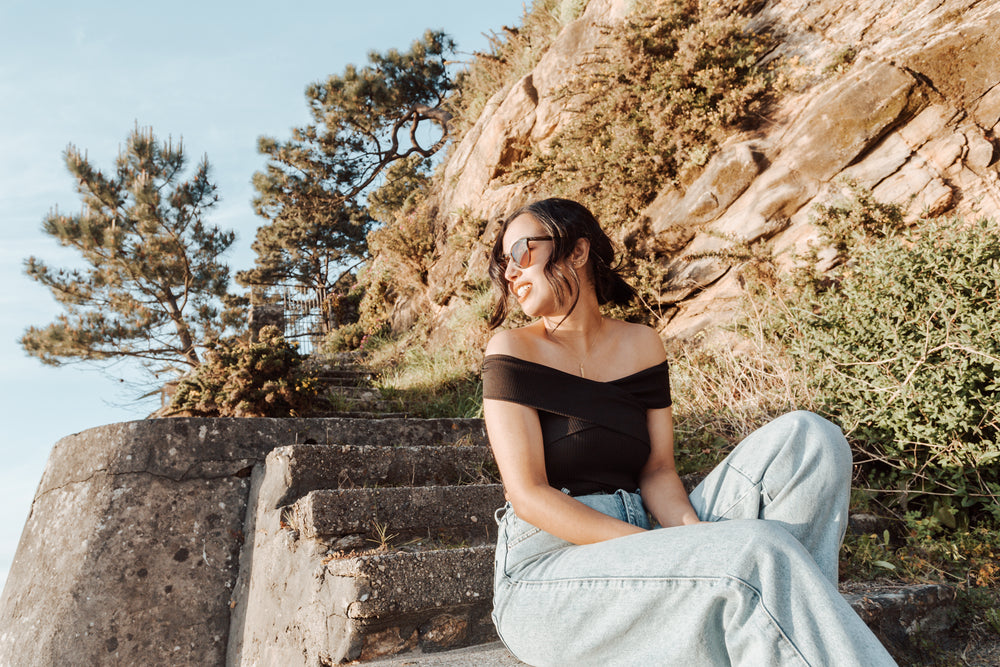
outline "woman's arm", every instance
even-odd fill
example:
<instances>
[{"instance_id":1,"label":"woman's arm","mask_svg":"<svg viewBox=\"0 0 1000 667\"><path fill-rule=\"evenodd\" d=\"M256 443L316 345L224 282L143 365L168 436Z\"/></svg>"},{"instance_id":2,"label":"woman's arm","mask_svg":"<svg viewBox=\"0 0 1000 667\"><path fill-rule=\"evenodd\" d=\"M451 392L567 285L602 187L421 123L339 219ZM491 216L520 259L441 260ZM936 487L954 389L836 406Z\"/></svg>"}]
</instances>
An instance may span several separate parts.
<instances>
[{"instance_id":1,"label":"woman's arm","mask_svg":"<svg viewBox=\"0 0 1000 667\"><path fill-rule=\"evenodd\" d=\"M592 543L643 531L642 529L594 510L568 495L549 485L545 467L543 437L538 414L535 409L511 402L485 398L483 403L485 420L490 442L504 485L506 497L520 518L549 533L576 544ZM487 345L486 355L501 354L520 356L531 344L523 331L507 330L495 334Z\"/></svg>"},{"instance_id":2,"label":"woman's arm","mask_svg":"<svg viewBox=\"0 0 1000 667\"><path fill-rule=\"evenodd\" d=\"M484 413L490 442L504 485L507 498L520 518L545 531L575 544L591 543L640 532L645 530L606 515L591 508L549 485L545 469L541 428L536 410L514 403L486 398L484 402Z\"/></svg>"},{"instance_id":3,"label":"woman's arm","mask_svg":"<svg viewBox=\"0 0 1000 667\"><path fill-rule=\"evenodd\" d=\"M647 411L647 421L651 444L650 456L639 477L641 494L645 505L661 526L666 527L694 524L701 522L690 502L676 469L673 445L673 432L672 407Z\"/></svg>"},{"instance_id":4,"label":"woman's arm","mask_svg":"<svg viewBox=\"0 0 1000 667\"><path fill-rule=\"evenodd\" d=\"M674 439L672 407L647 410L647 427L650 439L650 455L639 476L640 490L645 506L661 526L668 527L699 523L699 519L690 502L676 469L674 450ZM641 351L648 367L666 360L663 344L656 331L648 327L641 327L634 347Z\"/></svg>"}]
</instances>

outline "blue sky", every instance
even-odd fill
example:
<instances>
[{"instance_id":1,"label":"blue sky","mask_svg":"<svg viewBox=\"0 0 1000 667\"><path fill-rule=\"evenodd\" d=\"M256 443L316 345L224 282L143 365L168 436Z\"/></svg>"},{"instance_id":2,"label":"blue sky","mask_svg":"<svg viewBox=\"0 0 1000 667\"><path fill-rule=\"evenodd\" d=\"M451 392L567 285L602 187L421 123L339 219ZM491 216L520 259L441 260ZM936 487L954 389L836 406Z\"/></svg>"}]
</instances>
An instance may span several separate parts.
<instances>
[{"instance_id":1,"label":"blue sky","mask_svg":"<svg viewBox=\"0 0 1000 667\"><path fill-rule=\"evenodd\" d=\"M249 245L261 220L252 213L250 176L265 164L255 149L259 134L287 138L290 128L308 121L303 92L307 84L341 72L347 63L364 64L369 50L405 49L428 28L441 29L453 37L464 54L487 47L486 33L519 23L524 7L522 0L405 2L401 0L359 2L304 0L223 2L178 0L168 3L95 1L91 3L0 0L0 312L0 412L4 433L0 446L0 582L4 581L51 446L61 437L98 425L142 418L159 405L154 401L136 402L135 373L123 364L104 370L77 366L47 367L24 354L16 341L27 326L47 324L60 311L48 291L23 276L22 260L32 254L55 266L70 265L76 258L40 231L43 215L54 205L68 212L79 210L79 200L61 157L70 142L86 151L96 166L109 168L133 125L152 126L159 138L181 138L192 163L207 154L222 200L208 219L239 234L227 259L234 269L248 268L254 259Z\"/></svg>"}]
</instances>

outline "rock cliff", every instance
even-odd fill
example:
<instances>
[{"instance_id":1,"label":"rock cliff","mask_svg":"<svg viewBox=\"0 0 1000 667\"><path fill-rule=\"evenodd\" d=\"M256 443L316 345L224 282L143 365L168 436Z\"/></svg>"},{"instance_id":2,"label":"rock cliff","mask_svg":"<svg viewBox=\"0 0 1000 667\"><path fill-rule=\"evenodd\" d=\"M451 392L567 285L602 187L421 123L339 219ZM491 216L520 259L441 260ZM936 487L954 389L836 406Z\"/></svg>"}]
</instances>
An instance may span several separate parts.
<instances>
[{"instance_id":1,"label":"rock cliff","mask_svg":"<svg viewBox=\"0 0 1000 667\"><path fill-rule=\"evenodd\" d=\"M1000 115L1000 56L994 37L1000 29L1000 2L963 0L908 2L893 0L772 0L757 5L746 29L771 32L775 46L763 59L783 68L792 83L770 108L767 118L755 129L732 134L695 177L680 185L665 183L637 220L626 222L626 229L641 230L672 251L659 259L666 276L660 290L663 313L658 326L665 338L685 339L730 319L737 308L742 287L733 263L703 253L738 243L764 244L779 266L786 268L819 237L809 218L816 204L831 201L846 178L872 191L878 200L904 205L909 221L945 214L996 218L1000 206L995 133ZM500 174L530 152L542 152L573 115L566 93L588 72L588 61L609 36L608 28L627 17L634 3L624 0L590 0L580 17L565 26L532 71L491 98L474 126L453 149L443 167L443 189L439 194L439 240L469 216L489 220L482 241L491 242L499 218L529 200L547 195L533 181L501 179ZM433 282L485 277L485 245L479 244L470 256L454 257L443 251L429 273ZM447 313L447 303L432 284L423 303Z\"/></svg>"}]
</instances>

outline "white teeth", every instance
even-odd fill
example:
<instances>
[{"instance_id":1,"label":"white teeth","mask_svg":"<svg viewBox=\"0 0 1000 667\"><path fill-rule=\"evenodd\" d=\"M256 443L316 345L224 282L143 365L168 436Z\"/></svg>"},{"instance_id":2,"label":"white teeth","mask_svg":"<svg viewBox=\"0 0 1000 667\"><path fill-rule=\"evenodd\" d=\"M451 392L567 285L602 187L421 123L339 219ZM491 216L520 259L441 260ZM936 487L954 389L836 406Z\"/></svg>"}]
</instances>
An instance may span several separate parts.
<instances>
[{"instance_id":1,"label":"white teeth","mask_svg":"<svg viewBox=\"0 0 1000 667\"><path fill-rule=\"evenodd\" d=\"M516 295L517 293L518 298L523 298L527 293L530 288L529 284L524 284L517 288Z\"/></svg>"}]
</instances>

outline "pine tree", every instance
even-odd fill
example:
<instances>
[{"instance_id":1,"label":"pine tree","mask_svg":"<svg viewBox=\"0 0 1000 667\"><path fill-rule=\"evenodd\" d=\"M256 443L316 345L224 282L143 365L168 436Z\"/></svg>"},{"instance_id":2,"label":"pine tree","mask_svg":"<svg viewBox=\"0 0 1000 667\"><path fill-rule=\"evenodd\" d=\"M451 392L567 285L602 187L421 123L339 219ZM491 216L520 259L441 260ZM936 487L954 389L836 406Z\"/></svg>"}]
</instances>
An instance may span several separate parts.
<instances>
[{"instance_id":1,"label":"pine tree","mask_svg":"<svg viewBox=\"0 0 1000 667\"><path fill-rule=\"evenodd\" d=\"M253 247L257 255L254 268L236 275L244 286L291 281L323 291L330 289L345 268L367 255L366 235L375 223L364 203L364 195L390 164L405 158L429 158L447 143L450 116L443 107L445 96L454 87L446 67L446 55L454 51L454 43L441 32L429 31L404 54L392 49L384 54L370 53L368 67L348 66L343 73L307 87L306 98L313 121L307 126L293 129L291 139L284 141L262 136L258 150L269 158L265 170L254 175L255 211L272 222L259 228Z\"/></svg>"},{"instance_id":2,"label":"pine tree","mask_svg":"<svg viewBox=\"0 0 1000 667\"><path fill-rule=\"evenodd\" d=\"M222 332L235 314L222 315L222 304L236 302L228 293L229 269L219 258L235 240L235 234L207 224L203 216L218 200L215 185L210 181L207 157L200 161L189 180L181 180L186 162L181 142L158 142L151 129L134 128L117 158L113 173L100 172L77 147L69 145L64 159L82 199L82 212L68 216L54 209L43 220L43 230L62 245L79 251L86 269L51 268L33 256L24 261L27 275L49 288L65 310L49 326L28 328L20 341L26 352L47 364L58 365L71 361L96 361L135 357L152 373L196 367L200 364L199 349Z\"/></svg>"}]
</instances>

